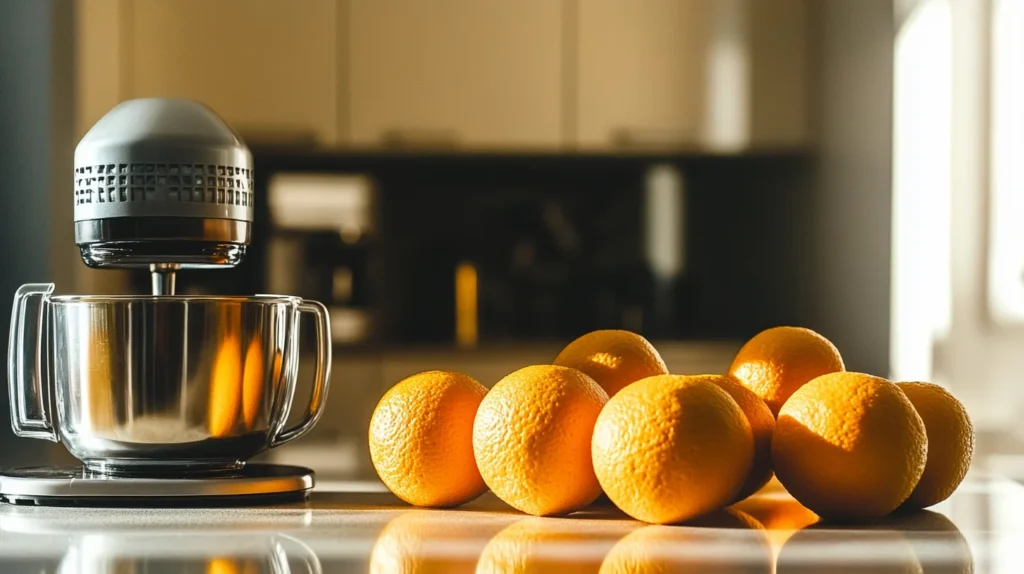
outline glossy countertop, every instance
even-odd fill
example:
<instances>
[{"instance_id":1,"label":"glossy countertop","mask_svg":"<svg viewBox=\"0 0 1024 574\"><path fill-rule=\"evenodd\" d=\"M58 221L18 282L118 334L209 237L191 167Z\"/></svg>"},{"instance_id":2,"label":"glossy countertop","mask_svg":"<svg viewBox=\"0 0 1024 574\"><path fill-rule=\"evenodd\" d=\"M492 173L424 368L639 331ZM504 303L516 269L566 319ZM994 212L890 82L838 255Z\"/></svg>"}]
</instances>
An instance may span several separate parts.
<instances>
[{"instance_id":1,"label":"glossy countertop","mask_svg":"<svg viewBox=\"0 0 1024 574\"><path fill-rule=\"evenodd\" d=\"M0 505L0 573L115 573L200 572L211 574L338 572L760 572L872 572L928 572L1024 573L1024 486L1008 479L971 475L951 499L931 509L858 526L823 524L779 488L770 488L727 510L688 525L653 526L633 521L609 505L598 504L567 517L535 519L512 510L488 493L463 507L446 510L412 509L374 483L321 482L307 502L273 507L197 509L112 509L56 508Z\"/></svg>"}]
</instances>

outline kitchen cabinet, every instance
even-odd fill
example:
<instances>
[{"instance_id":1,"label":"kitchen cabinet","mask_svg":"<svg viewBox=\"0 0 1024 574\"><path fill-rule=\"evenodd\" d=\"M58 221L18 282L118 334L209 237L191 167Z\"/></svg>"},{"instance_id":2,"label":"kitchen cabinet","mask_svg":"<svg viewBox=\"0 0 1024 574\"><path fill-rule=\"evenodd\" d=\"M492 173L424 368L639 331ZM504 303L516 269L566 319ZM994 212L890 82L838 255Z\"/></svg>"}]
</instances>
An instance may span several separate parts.
<instances>
[{"instance_id":1,"label":"kitchen cabinet","mask_svg":"<svg viewBox=\"0 0 1024 574\"><path fill-rule=\"evenodd\" d=\"M245 137L310 137L325 143L337 142L339 102L345 97L338 91L337 4L336 0L303 0L299 3L274 0L146 0L127 3L127 13L122 15L122 63L125 86L124 98L153 96L194 98L208 104Z\"/></svg>"},{"instance_id":2,"label":"kitchen cabinet","mask_svg":"<svg viewBox=\"0 0 1024 574\"><path fill-rule=\"evenodd\" d=\"M388 144L518 148L555 148L562 144L563 82L562 45L563 33L562 2L547 0L520 0L513 2L482 2L478 0L433 0L427 3L398 0L348 0L349 104L350 141L359 147Z\"/></svg>"},{"instance_id":3,"label":"kitchen cabinet","mask_svg":"<svg viewBox=\"0 0 1024 574\"><path fill-rule=\"evenodd\" d=\"M708 6L704 0L587 0L578 2L577 143L584 148L657 144L668 145L695 144L699 135L704 104L703 61L706 50Z\"/></svg>"},{"instance_id":4,"label":"kitchen cabinet","mask_svg":"<svg viewBox=\"0 0 1024 574\"><path fill-rule=\"evenodd\" d=\"M750 116L748 127L749 146L764 148L793 148L804 147L812 143L813 120L811 99L812 87L811 67L813 60L812 36L814 0L774 0L770 2L747 0L748 13L746 25L749 36L747 51L750 58L749 96Z\"/></svg>"},{"instance_id":5,"label":"kitchen cabinet","mask_svg":"<svg viewBox=\"0 0 1024 574\"><path fill-rule=\"evenodd\" d=\"M809 0L644 0L587 0L578 2L575 141L581 148L617 148L682 147L734 153L754 148L802 147L808 142Z\"/></svg>"},{"instance_id":6,"label":"kitchen cabinet","mask_svg":"<svg viewBox=\"0 0 1024 574\"><path fill-rule=\"evenodd\" d=\"M370 0L80 0L76 3L79 134L120 100L145 96L185 97L207 102L250 142L271 138L375 148L390 146L553 151L572 149L615 151L660 147L700 149L730 153L759 148L800 148L810 144L809 79L813 0L524 0L515 2Z\"/></svg>"}]
</instances>

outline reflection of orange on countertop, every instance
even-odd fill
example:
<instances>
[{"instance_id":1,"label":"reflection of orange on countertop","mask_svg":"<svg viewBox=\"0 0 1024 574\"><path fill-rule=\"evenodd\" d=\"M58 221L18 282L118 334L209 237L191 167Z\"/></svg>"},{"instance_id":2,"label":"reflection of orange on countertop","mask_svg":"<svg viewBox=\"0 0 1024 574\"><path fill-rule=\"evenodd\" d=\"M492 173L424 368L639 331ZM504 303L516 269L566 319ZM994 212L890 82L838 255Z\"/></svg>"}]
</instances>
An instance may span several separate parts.
<instances>
[{"instance_id":1,"label":"reflection of orange on countertop","mask_svg":"<svg viewBox=\"0 0 1024 574\"><path fill-rule=\"evenodd\" d=\"M909 540L899 530L879 528L851 529L847 526L813 525L794 533L778 551L776 561L777 574L816 574L822 572L833 574L924 574L924 570ZM820 556L816 560L808 560L809 551ZM948 564L944 564L940 566L945 573Z\"/></svg>"},{"instance_id":2,"label":"reflection of orange on countertop","mask_svg":"<svg viewBox=\"0 0 1024 574\"><path fill-rule=\"evenodd\" d=\"M641 527L624 537L610 549L601 567L601 574L622 574L673 572L697 572L711 574L740 572L770 574L773 570L773 557L764 528L757 520L740 511L728 509L682 525L653 525ZM722 530L739 530L745 532L745 545L737 546L730 542L731 536L723 535Z\"/></svg>"},{"instance_id":3,"label":"reflection of orange on countertop","mask_svg":"<svg viewBox=\"0 0 1024 574\"><path fill-rule=\"evenodd\" d=\"M371 552L369 571L374 574L389 574L395 572L450 573L455 574L476 572L477 560L490 535L495 533L498 529L477 524L446 520L437 513L420 510L410 510L392 519L380 533Z\"/></svg>"},{"instance_id":4,"label":"reflection of orange on countertop","mask_svg":"<svg viewBox=\"0 0 1024 574\"><path fill-rule=\"evenodd\" d=\"M591 573L596 574L600 571L603 552L587 554L578 549L574 552L551 552L559 547L574 548L588 541L588 532L570 528L562 521L543 518L531 517L513 523L493 537L485 547L478 562L476 573L522 573L531 572L559 574Z\"/></svg>"}]
</instances>

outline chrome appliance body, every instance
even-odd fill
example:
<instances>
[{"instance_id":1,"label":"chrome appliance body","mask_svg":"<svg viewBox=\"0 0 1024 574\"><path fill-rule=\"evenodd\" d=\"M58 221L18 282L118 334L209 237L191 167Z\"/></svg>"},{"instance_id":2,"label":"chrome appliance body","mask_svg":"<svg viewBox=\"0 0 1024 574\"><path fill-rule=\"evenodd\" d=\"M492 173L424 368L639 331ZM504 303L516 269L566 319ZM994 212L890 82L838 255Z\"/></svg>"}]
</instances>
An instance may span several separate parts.
<instances>
[{"instance_id":1,"label":"chrome appliance body","mask_svg":"<svg viewBox=\"0 0 1024 574\"><path fill-rule=\"evenodd\" d=\"M85 263L92 267L135 267L166 266L164 272L180 268L233 266L240 262L250 239L254 211L252 157L244 143L219 116L203 104L186 99L146 98L124 101L101 118L82 139L75 151L74 195L75 238Z\"/></svg>"},{"instance_id":2,"label":"chrome appliance body","mask_svg":"<svg viewBox=\"0 0 1024 574\"><path fill-rule=\"evenodd\" d=\"M52 296L53 284L25 285L15 295L9 351L9 379L13 429L18 436L60 441L92 470L110 473L174 475L235 469L251 456L304 435L315 425L323 410L330 377L331 339L327 310L320 303L284 296L222 297L156 296ZM315 319L317 338L317 362L313 389L304 419L291 428L285 428L295 391L298 367L300 316L307 313Z\"/></svg>"}]
</instances>

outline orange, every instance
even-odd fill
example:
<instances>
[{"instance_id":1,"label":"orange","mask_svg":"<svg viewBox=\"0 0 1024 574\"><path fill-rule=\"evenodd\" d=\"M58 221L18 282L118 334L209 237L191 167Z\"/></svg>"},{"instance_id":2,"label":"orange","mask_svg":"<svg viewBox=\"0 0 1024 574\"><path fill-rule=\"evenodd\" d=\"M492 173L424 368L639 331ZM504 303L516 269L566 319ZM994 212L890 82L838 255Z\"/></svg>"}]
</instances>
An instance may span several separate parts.
<instances>
[{"instance_id":1,"label":"orange","mask_svg":"<svg viewBox=\"0 0 1024 574\"><path fill-rule=\"evenodd\" d=\"M542 365L525 367L506 376L493 387L480 405L473 428L473 445L477 463L486 484L500 499L520 511L540 516L567 513L592 503L601 492L591 463L589 447L595 421L608 396L595 381L578 370L559 366Z\"/></svg>"},{"instance_id":2,"label":"orange","mask_svg":"<svg viewBox=\"0 0 1024 574\"><path fill-rule=\"evenodd\" d=\"M963 480L971 464L975 441L972 423L962 403L941 386L922 382L904 382L898 384L924 422L929 445L924 473L905 504L909 507L924 508L938 503L948 498Z\"/></svg>"},{"instance_id":3,"label":"orange","mask_svg":"<svg viewBox=\"0 0 1024 574\"><path fill-rule=\"evenodd\" d=\"M928 445L924 423L899 387L884 379L860 373L840 372L818 377L800 388L783 407L777 420L772 447L775 472L784 486L799 502L819 515L831 519L869 520L883 517L894 510L908 498L924 471Z\"/></svg>"},{"instance_id":4,"label":"orange","mask_svg":"<svg viewBox=\"0 0 1024 574\"><path fill-rule=\"evenodd\" d=\"M578 369L593 378L611 397L624 387L636 381L650 376L668 374L666 365L659 353L645 338L633 332L622 330L597 330L577 338L563 349L555 359L554 364Z\"/></svg>"},{"instance_id":5,"label":"orange","mask_svg":"<svg viewBox=\"0 0 1024 574\"><path fill-rule=\"evenodd\" d=\"M733 501L750 474L754 455L754 442L750 424L740 408L728 393L704 377L662 375L643 379L627 387L610 399L598 418L594 431L592 450L594 468L601 486L613 503L632 517L648 522L664 524L688 520L721 508Z\"/></svg>"},{"instance_id":6,"label":"orange","mask_svg":"<svg viewBox=\"0 0 1024 574\"><path fill-rule=\"evenodd\" d=\"M411 504L421 506L454 506L475 498L486 489L475 463L472 445L472 431L474 416L487 391L483 385L468 375L446 371L428 371L404 379L389 390L377 405L370 422L369 447L372 462L381 480L398 497Z\"/></svg>"},{"instance_id":7,"label":"orange","mask_svg":"<svg viewBox=\"0 0 1024 574\"><path fill-rule=\"evenodd\" d=\"M805 383L821 375L844 370L842 358L833 344L824 337L810 329L784 326L765 330L751 339L741 348L728 371L764 400L776 415L790 396Z\"/></svg>"},{"instance_id":8,"label":"orange","mask_svg":"<svg viewBox=\"0 0 1024 574\"><path fill-rule=\"evenodd\" d=\"M771 574L773 570L772 557L763 525L744 513L732 510L726 510L715 514L713 523L692 528L656 525L639 528L621 539L607 554L601 567L600 574L634 574L684 572L715 574L735 573L751 574L758 573ZM727 528L744 530L741 544L738 539L720 531Z\"/></svg>"},{"instance_id":9,"label":"orange","mask_svg":"<svg viewBox=\"0 0 1024 574\"><path fill-rule=\"evenodd\" d=\"M771 457L771 444L775 423L774 415L763 400L731 376L707 375L706 378L727 392L736 402L747 418L751 426L754 440L754 460L752 470L747 480L735 500L745 499L765 486L773 476Z\"/></svg>"},{"instance_id":10,"label":"orange","mask_svg":"<svg viewBox=\"0 0 1024 574\"><path fill-rule=\"evenodd\" d=\"M609 534L586 524L590 521L575 521L545 518L525 518L508 526L491 539L484 549L477 564L476 574L546 574L597 574L604 554L600 538Z\"/></svg>"}]
</instances>

